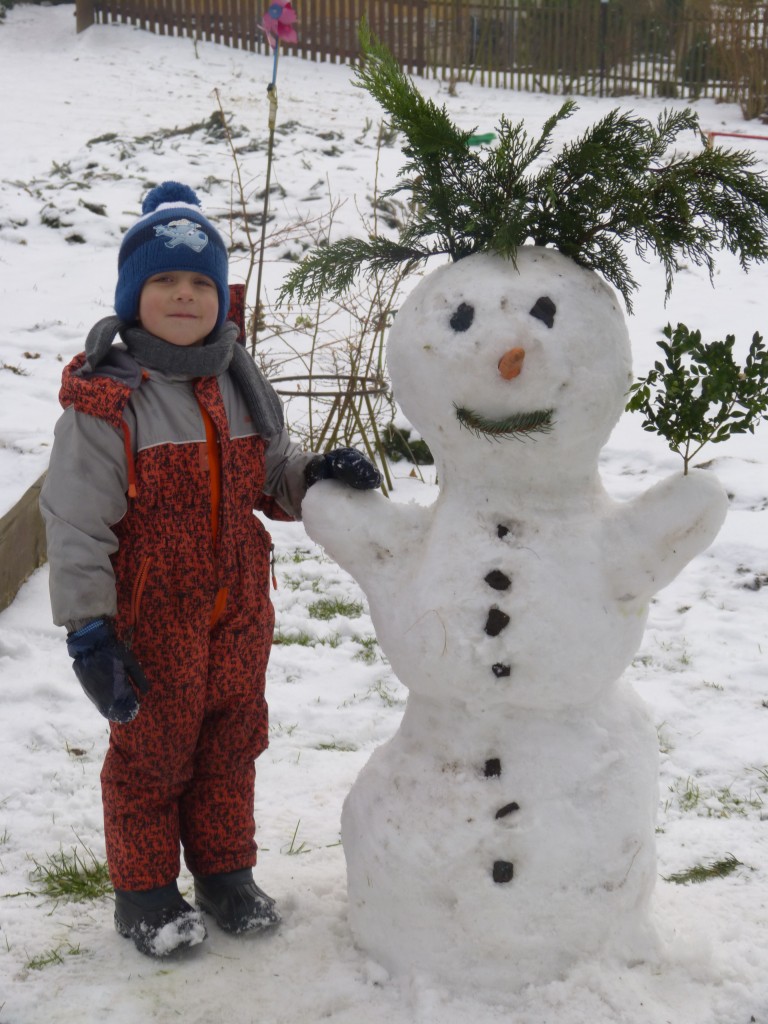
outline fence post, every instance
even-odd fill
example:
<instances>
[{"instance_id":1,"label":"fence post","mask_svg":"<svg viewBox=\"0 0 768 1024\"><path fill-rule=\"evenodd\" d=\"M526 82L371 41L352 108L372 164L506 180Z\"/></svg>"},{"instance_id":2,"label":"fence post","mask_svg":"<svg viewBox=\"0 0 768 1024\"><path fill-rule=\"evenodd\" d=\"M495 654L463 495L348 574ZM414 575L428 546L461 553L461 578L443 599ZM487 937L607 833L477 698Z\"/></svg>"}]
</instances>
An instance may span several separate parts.
<instances>
[{"instance_id":1,"label":"fence post","mask_svg":"<svg viewBox=\"0 0 768 1024\"><path fill-rule=\"evenodd\" d=\"M95 4L95 0L76 0L76 30L78 34L95 23L95 15L94 10Z\"/></svg>"},{"instance_id":2,"label":"fence post","mask_svg":"<svg viewBox=\"0 0 768 1024\"><path fill-rule=\"evenodd\" d=\"M604 87L606 68L606 53L608 0L601 0L600 15L600 58L599 81L599 95L601 99L604 94Z\"/></svg>"},{"instance_id":3,"label":"fence post","mask_svg":"<svg viewBox=\"0 0 768 1024\"><path fill-rule=\"evenodd\" d=\"M417 4L415 13L416 17L416 48L415 61L416 73L423 77L427 77L426 38L427 0L422 0Z\"/></svg>"}]
</instances>

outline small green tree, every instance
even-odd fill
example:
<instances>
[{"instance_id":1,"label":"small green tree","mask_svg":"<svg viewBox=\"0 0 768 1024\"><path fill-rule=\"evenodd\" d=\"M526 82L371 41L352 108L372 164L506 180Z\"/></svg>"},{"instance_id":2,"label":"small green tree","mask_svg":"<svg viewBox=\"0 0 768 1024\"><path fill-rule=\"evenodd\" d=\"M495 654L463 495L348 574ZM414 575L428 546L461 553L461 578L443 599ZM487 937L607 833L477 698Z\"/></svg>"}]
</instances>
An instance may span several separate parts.
<instances>
[{"instance_id":1,"label":"small green tree","mask_svg":"<svg viewBox=\"0 0 768 1024\"><path fill-rule=\"evenodd\" d=\"M733 434L753 432L761 419L768 419L768 352L761 336L755 332L743 369L733 357L734 335L727 335L725 340L702 343L700 331L692 331L682 322L674 330L669 323L662 332L667 340L657 342L665 357L665 362L657 361L650 372L631 386L627 410L641 413L644 417L643 428L664 437L671 449L683 458L685 475L692 460L705 444L725 441Z\"/></svg>"},{"instance_id":2,"label":"small green tree","mask_svg":"<svg viewBox=\"0 0 768 1024\"><path fill-rule=\"evenodd\" d=\"M574 112L575 104L568 100L545 124L539 139L529 139L522 123L514 124L501 117L494 146L470 147L473 131L459 130L442 107L423 97L386 48L372 38L365 25L360 32L364 61L356 70L356 84L376 98L389 116L390 126L402 136L405 161L397 183L385 196L404 193L414 214L395 239L377 234L364 238L345 238L313 251L287 276L280 295L305 300L347 292L361 271L370 276L394 265L405 265L406 272L434 255L447 254L454 262L479 251L493 251L514 261L517 248L524 244L554 247L582 266L598 271L621 292L629 311L637 283L631 274L625 246L630 243L641 257L656 256L665 268L667 296L680 260L705 267L713 277L715 251L726 250L736 254L745 270L753 263L768 260L768 177L754 170L756 159L751 153L708 146L692 110L665 111L654 124L629 112L614 110L544 164L556 128ZM694 155L675 155L674 144L686 132L700 148Z\"/></svg>"}]
</instances>

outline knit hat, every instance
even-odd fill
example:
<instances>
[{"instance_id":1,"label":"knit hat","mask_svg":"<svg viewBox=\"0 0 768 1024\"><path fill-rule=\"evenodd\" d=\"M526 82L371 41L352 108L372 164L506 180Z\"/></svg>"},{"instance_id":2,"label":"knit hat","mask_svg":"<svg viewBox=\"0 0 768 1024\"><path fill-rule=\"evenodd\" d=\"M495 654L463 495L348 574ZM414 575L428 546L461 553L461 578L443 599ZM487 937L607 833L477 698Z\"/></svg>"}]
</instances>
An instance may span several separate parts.
<instances>
[{"instance_id":1,"label":"knit hat","mask_svg":"<svg viewBox=\"0 0 768 1024\"><path fill-rule=\"evenodd\" d=\"M199 199L192 189L178 182L166 181L149 192L142 203L142 216L123 238L118 257L118 279L115 296L115 311L122 321L130 323L137 319L141 289L149 278L164 271L187 271L204 274L215 282L219 305L216 329L225 321L229 309L228 264L227 251L221 236L203 214Z\"/></svg>"}]
</instances>

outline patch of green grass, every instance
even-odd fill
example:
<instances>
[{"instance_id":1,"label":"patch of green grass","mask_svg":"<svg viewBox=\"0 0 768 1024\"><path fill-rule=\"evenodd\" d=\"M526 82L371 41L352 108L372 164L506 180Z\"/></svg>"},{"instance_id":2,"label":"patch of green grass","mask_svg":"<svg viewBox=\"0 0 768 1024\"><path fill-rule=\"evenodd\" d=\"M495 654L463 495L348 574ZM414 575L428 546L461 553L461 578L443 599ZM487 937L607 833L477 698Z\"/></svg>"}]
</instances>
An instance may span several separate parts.
<instances>
[{"instance_id":1,"label":"patch of green grass","mask_svg":"<svg viewBox=\"0 0 768 1024\"><path fill-rule=\"evenodd\" d=\"M390 689L384 681L380 680L369 689L368 693L377 695L387 707L401 706L405 704L405 700L397 696L394 691Z\"/></svg>"},{"instance_id":2,"label":"patch of green grass","mask_svg":"<svg viewBox=\"0 0 768 1024\"><path fill-rule=\"evenodd\" d=\"M370 636L366 637L355 635L352 640L361 646L361 650L354 655L354 660L360 661L366 664L373 664L377 658L377 651L378 643L375 636Z\"/></svg>"},{"instance_id":3,"label":"patch of green grass","mask_svg":"<svg viewBox=\"0 0 768 1024\"><path fill-rule=\"evenodd\" d=\"M406 702L404 698L399 697L387 684L384 680L380 680L367 689L365 693L361 694L356 693L341 703L340 708L345 708L352 705L358 704L373 698L378 697L386 706L391 707L404 706Z\"/></svg>"},{"instance_id":4,"label":"patch of green grass","mask_svg":"<svg viewBox=\"0 0 768 1024\"><path fill-rule=\"evenodd\" d=\"M329 743L319 743L315 749L327 751L350 752L356 752L359 748L353 743L345 744L334 741Z\"/></svg>"},{"instance_id":5,"label":"patch of green grass","mask_svg":"<svg viewBox=\"0 0 768 1024\"><path fill-rule=\"evenodd\" d=\"M297 565L309 561L324 561L322 553L305 548L299 547L290 550L280 549L276 547L274 551L274 564L287 564L292 563Z\"/></svg>"},{"instance_id":6,"label":"patch of green grass","mask_svg":"<svg viewBox=\"0 0 768 1024\"><path fill-rule=\"evenodd\" d=\"M743 864L735 858L731 853L724 858L707 865L700 864L681 872L664 877L666 881L677 884L700 883L713 878L726 877Z\"/></svg>"},{"instance_id":7,"label":"patch of green grass","mask_svg":"<svg viewBox=\"0 0 768 1024\"><path fill-rule=\"evenodd\" d=\"M294 633L285 633L281 630L276 630L273 637L273 644L278 645L296 645L308 647L313 647L318 641L316 637L303 631L299 631Z\"/></svg>"},{"instance_id":8,"label":"patch of green grass","mask_svg":"<svg viewBox=\"0 0 768 1024\"><path fill-rule=\"evenodd\" d=\"M289 590L295 592L302 588L311 590L312 593L319 593L323 582L319 579L313 579L309 587L304 586L309 582L308 577L291 575L286 573L281 579L281 584Z\"/></svg>"},{"instance_id":9,"label":"patch of green grass","mask_svg":"<svg viewBox=\"0 0 768 1024\"><path fill-rule=\"evenodd\" d=\"M324 621L328 621L337 616L344 616L350 618L359 617L363 611L362 602L340 598L332 598L324 597L310 604L308 610L310 617Z\"/></svg>"},{"instance_id":10,"label":"patch of green grass","mask_svg":"<svg viewBox=\"0 0 768 1024\"><path fill-rule=\"evenodd\" d=\"M296 564L311 560L315 557L310 550L297 548L293 552L293 554L286 559ZM282 560L282 558L278 556L278 561Z\"/></svg>"},{"instance_id":11,"label":"patch of green grass","mask_svg":"<svg viewBox=\"0 0 768 1024\"><path fill-rule=\"evenodd\" d=\"M689 812L697 808L701 800L701 790L698 784L695 783L691 777L687 777L684 787L681 788L679 782L676 786L680 808L685 813Z\"/></svg>"},{"instance_id":12,"label":"patch of green grass","mask_svg":"<svg viewBox=\"0 0 768 1024\"><path fill-rule=\"evenodd\" d=\"M81 950L79 945L75 946L69 945L66 949L62 946L47 951L29 959L25 965L28 970L41 970L48 966L64 963L64 956L65 955L71 956L80 955ZM64 950L64 955L62 954L62 950Z\"/></svg>"},{"instance_id":13,"label":"patch of green grass","mask_svg":"<svg viewBox=\"0 0 768 1024\"><path fill-rule=\"evenodd\" d=\"M285 633L281 630L276 630L273 639L273 644L284 645L286 646L295 645L306 647L327 646L333 649L337 648L342 642L341 636L337 632L321 638L302 630L299 630L295 632Z\"/></svg>"},{"instance_id":14,"label":"patch of green grass","mask_svg":"<svg viewBox=\"0 0 768 1024\"><path fill-rule=\"evenodd\" d=\"M269 725L269 731L271 735L276 736L285 735L291 737L298 727L298 723L285 724L280 722Z\"/></svg>"},{"instance_id":15,"label":"patch of green grass","mask_svg":"<svg viewBox=\"0 0 768 1024\"><path fill-rule=\"evenodd\" d=\"M721 787L720 789L713 791L713 796L720 806L715 808L709 816L728 818L734 815L739 816L747 816L749 810L755 810L763 807L763 801L759 794L750 788L749 794L745 797L733 792L730 787Z\"/></svg>"},{"instance_id":16,"label":"patch of green grass","mask_svg":"<svg viewBox=\"0 0 768 1024\"><path fill-rule=\"evenodd\" d=\"M692 664L686 638L681 639L667 640L661 640L657 641L657 645L662 652L669 657L665 663L668 670L679 671L679 665L686 667Z\"/></svg>"},{"instance_id":17,"label":"patch of green grass","mask_svg":"<svg viewBox=\"0 0 768 1024\"><path fill-rule=\"evenodd\" d=\"M683 813L694 813L711 818L726 819L733 817L747 817L751 810L759 810L765 804L761 792L768 793L768 787L762 786L755 787L750 786L746 795L738 794L729 785L714 789L704 790L689 776L684 783L680 779L669 787L670 792L676 795L678 804ZM669 809L671 801L666 801L665 811Z\"/></svg>"},{"instance_id":18,"label":"patch of green grass","mask_svg":"<svg viewBox=\"0 0 768 1024\"><path fill-rule=\"evenodd\" d=\"M289 844L281 848L281 852L287 855L292 856L309 853L312 849L303 841L297 844L297 839L300 823L300 818L295 828Z\"/></svg>"},{"instance_id":19,"label":"patch of green grass","mask_svg":"<svg viewBox=\"0 0 768 1024\"><path fill-rule=\"evenodd\" d=\"M92 851L82 843L82 852L75 847L69 852L62 849L57 853L49 855L44 863L33 860L35 866L30 875L30 880L39 894L58 902L79 902L100 899L113 892L106 862L98 860Z\"/></svg>"}]
</instances>

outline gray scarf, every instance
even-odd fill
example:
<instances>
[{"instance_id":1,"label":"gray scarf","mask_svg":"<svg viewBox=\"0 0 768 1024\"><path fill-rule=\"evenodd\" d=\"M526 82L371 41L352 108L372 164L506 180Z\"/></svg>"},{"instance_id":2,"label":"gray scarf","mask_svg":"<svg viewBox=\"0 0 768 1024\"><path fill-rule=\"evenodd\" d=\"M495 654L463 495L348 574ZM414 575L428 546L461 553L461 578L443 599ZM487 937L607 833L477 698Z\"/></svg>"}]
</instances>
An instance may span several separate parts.
<instances>
[{"instance_id":1,"label":"gray scarf","mask_svg":"<svg viewBox=\"0 0 768 1024\"><path fill-rule=\"evenodd\" d=\"M127 325L116 316L109 316L96 323L87 336L85 347L86 360L79 373L83 375L93 374L109 354L118 333L130 353L144 366L167 373L177 373L195 377L218 376L228 370L246 402L257 433L268 439L281 432L284 426L283 408L279 398L244 347L236 342L237 329L233 323L226 322L201 346L183 347L172 345L147 332L140 327Z\"/></svg>"}]
</instances>

